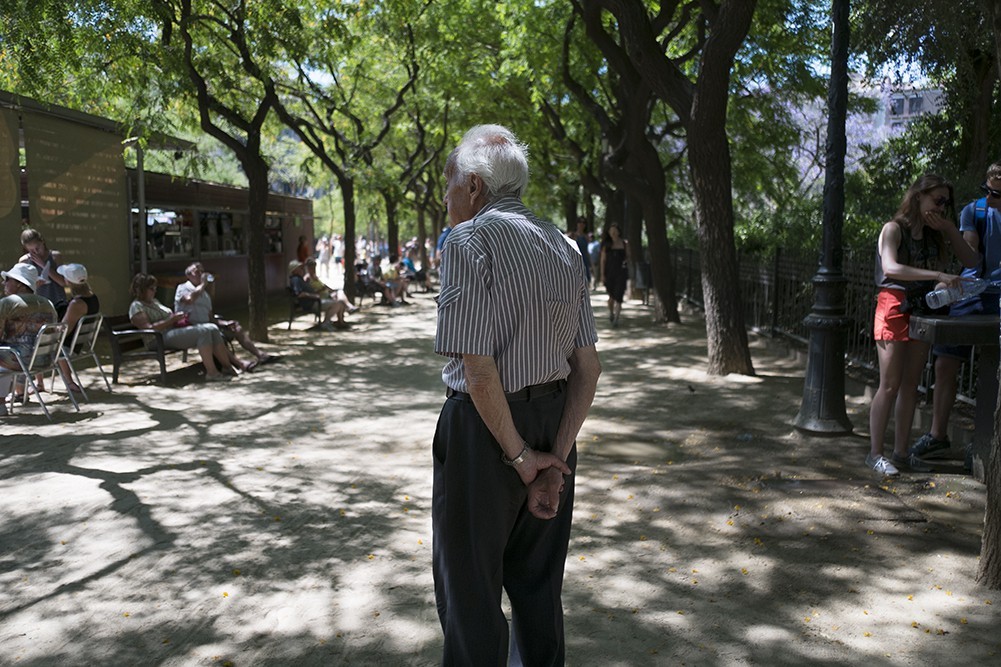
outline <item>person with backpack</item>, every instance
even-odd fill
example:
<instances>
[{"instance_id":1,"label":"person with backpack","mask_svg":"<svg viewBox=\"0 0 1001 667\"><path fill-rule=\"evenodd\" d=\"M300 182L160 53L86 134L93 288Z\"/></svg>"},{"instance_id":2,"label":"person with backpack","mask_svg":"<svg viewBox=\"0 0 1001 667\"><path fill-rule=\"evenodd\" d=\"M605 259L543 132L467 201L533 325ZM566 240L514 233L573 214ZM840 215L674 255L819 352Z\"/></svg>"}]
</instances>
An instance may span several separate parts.
<instances>
[{"instance_id":1,"label":"person with backpack","mask_svg":"<svg viewBox=\"0 0 1001 667\"><path fill-rule=\"evenodd\" d=\"M987 170L986 178L981 188L985 196L966 205L960 214L960 230L965 241L982 256L980 263L972 269L964 269L960 275L964 278L980 278L995 282L979 295L950 306L950 316L978 314L998 314L1001 291L997 283L1001 278L1001 162L992 164ZM963 361L970 358L971 346L935 345L932 350L935 358L935 378L931 430L917 439L910 452L912 459L930 459L947 457L952 450L948 435L948 421L956 398L959 370Z\"/></svg>"}]
</instances>

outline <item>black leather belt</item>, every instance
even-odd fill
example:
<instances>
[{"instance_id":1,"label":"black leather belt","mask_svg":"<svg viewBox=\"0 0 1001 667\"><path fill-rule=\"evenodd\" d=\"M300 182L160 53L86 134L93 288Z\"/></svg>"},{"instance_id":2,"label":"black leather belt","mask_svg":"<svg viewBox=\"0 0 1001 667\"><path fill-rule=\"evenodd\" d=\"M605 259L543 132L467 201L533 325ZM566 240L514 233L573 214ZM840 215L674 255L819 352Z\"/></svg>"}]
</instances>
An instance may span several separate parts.
<instances>
[{"instance_id":1,"label":"black leather belt","mask_svg":"<svg viewBox=\"0 0 1001 667\"><path fill-rule=\"evenodd\" d=\"M541 384L528 386L518 391L509 393L505 393L505 397L508 402L530 401L533 399L553 394L564 390L566 383L566 379L561 379ZM472 402L472 398L469 393L457 391L449 387L446 390L446 397Z\"/></svg>"}]
</instances>

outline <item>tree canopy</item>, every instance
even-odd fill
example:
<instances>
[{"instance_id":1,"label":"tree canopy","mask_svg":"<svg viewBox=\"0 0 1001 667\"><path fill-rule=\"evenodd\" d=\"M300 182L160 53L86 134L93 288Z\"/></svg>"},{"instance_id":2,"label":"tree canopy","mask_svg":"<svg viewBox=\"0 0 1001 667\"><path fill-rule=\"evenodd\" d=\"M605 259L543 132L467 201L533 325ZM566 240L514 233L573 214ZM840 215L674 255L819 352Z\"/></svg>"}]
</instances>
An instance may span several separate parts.
<instances>
[{"instance_id":1,"label":"tree canopy","mask_svg":"<svg viewBox=\"0 0 1001 667\"><path fill-rule=\"evenodd\" d=\"M625 220L634 240L650 252L655 288L667 319L674 319L669 244L699 244L704 260L735 265L736 251L818 246L820 235L820 170L824 137L824 96L830 24L827 1L781 0L652 3L640 0L544 0L498 3L483 0L346 2L331 0L73 0L13 0L3 3L0 25L0 88L116 119L126 125L198 138L203 150L182 160L185 173L215 180L249 182L248 156L256 154L274 188L291 183L296 191L336 191L340 205L329 228L358 234L358 219L395 238L434 235L443 223L440 175L446 153L470 125L483 122L506 123L529 145L532 173L527 202L562 226L583 214L596 235L609 219ZM1001 144L997 103L999 36L996 0L854 2L856 103L850 120L845 242L867 247L908 181L924 170L938 170L959 183L958 196L969 195ZM943 90L943 109L885 137L873 128L872 101L903 80L902 72L919 72L917 85ZM734 277L724 271L707 284L709 320L721 325L710 337L738 342L711 364L714 372L751 372L739 335L739 298L729 293ZM211 98L207 106L189 65L193 62ZM192 38L188 65L182 45L186 25ZM207 130L205 110L216 116Z\"/></svg>"}]
</instances>

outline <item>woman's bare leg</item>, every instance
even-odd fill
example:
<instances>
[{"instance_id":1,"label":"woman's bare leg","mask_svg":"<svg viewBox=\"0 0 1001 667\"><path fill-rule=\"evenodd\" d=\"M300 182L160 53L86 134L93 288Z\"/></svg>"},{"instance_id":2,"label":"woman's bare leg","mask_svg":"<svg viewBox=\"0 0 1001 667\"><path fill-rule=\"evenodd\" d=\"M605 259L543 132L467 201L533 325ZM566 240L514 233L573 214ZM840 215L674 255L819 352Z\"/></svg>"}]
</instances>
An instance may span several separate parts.
<instances>
[{"instance_id":1,"label":"woman's bare leg","mask_svg":"<svg viewBox=\"0 0 1001 667\"><path fill-rule=\"evenodd\" d=\"M213 377L219 375L220 371L215 362L214 355L214 345L210 344L202 345L197 348L201 358L202 362L206 369L206 377ZM225 353L222 358L226 358Z\"/></svg>"},{"instance_id":2,"label":"woman's bare leg","mask_svg":"<svg viewBox=\"0 0 1001 667\"><path fill-rule=\"evenodd\" d=\"M880 381L870 406L870 452L872 456L882 456L884 452L885 431L888 425L891 411L895 405L902 380L906 355L905 343L898 341L877 341L876 346L879 363Z\"/></svg>"},{"instance_id":3,"label":"woman's bare leg","mask_svg":"<svg viewBox=\"0 0 1001 667\"><path fill-rule=\"evenodd\" d=\"M898 457L905 457L908 453L914 414L918 398L917 388L928 357L928 344L918 341L908 341L901 344L905 350L902 368L902 374L894 414L895 427L894 452Z\"/></svg>"}]
</instances>

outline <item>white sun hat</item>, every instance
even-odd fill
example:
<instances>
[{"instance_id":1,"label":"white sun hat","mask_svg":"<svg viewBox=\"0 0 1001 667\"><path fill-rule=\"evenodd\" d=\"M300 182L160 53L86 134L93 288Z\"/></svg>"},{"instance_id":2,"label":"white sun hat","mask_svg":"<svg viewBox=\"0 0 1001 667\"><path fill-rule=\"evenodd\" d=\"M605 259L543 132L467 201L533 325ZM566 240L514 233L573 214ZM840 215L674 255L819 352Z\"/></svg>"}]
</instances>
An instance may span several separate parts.
<instances>
[{"instance_id":1,"label":"white sun hat","mask_svg":"<svg viewBox=\"0 0 1001 667\"><path fill-rule=\"evenodd\" d=\"M22 283L28 287L34 292L38 278L38 270L34 265L27 263L17 263L8 271L4 271L0 272L0 276L5 280L9 277Z\"/></svg>"}]
</instances>

